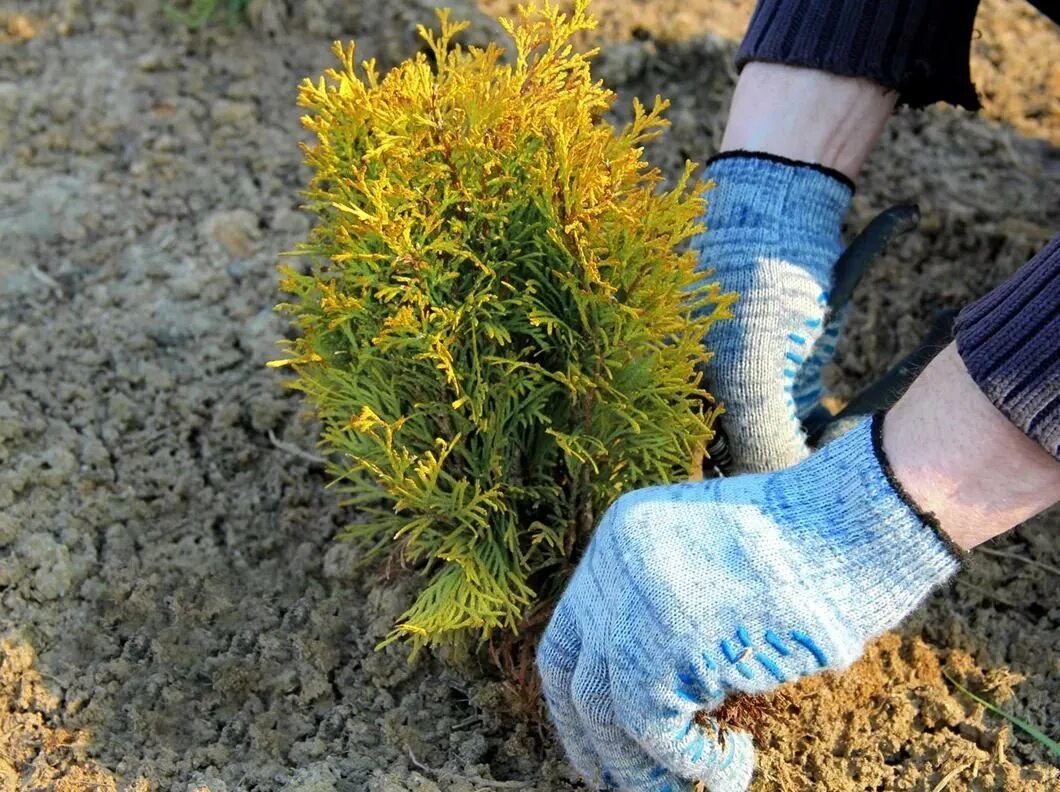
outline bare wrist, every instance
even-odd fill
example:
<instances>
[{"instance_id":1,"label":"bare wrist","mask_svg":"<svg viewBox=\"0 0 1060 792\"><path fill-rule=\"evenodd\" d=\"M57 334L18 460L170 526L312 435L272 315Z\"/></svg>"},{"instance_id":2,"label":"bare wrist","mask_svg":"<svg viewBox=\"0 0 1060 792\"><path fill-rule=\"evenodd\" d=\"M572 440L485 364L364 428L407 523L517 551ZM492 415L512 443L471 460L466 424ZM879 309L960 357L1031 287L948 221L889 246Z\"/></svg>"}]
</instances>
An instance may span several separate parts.
<instances>
[{"instance_id":1,"label":"bare wrist","mask_svg":"<svg viewBox=\"0 0 1060 792\"><path fill-rule=\"evenodd\" d=\"M868 79L835 75L817 70L770 63L753 62L746 65L738 81L721 147L722 151L743 149L764 152L804 162L817 163L839 171L853 180L875 145L895 105L896 93Z\"/></svg>"},{"instance_id":2,"label":"bare wrist","mask_svg":"<svg viewBox=\"0 0 1060 792\"><path fill-rule=\"evenodd\" d=\"M1056 503L1060 494L1060 464L1016 427L984 396L967 372L954 344L950 344L931 362L885 418L882 441L894 475L921 510L933 514L943 530L955 544L966 550L1010 529Z\"/></svg>"}]
</instances>

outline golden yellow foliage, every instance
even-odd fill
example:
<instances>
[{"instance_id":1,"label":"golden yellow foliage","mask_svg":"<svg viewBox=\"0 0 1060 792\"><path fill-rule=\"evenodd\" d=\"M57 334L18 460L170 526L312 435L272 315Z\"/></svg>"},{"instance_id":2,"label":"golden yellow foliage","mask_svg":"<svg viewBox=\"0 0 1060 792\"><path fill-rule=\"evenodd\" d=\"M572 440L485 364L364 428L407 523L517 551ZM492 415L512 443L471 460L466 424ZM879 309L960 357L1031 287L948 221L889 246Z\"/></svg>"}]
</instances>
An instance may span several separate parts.
<instances>
[{"instance_id":1,"label":"golden yellow foliage","mask_svg":"<svg viewBox=\"0 0 1060 792\"><path fill-rule=\"evenodd\" d=\"M615 95L590 77L590 53L575 53L569 39L594 24L580 0L568 16L552 5L524 9L518 22L502 22L515 44L512 62L498 46L465 49L453 43L462 26L440 13L440 33L419 30L429 48L381 77L371 60L356 68L354 44L333 48L341 66L300 87L305 125L316 137L303 151L313 174L306 196L318 222L298 252L314 262L309 273L285 267L282 288L293 297L284 306L300 331L284 360L324 426L321 447L331 455L334 477L366 520L345 531L379 553L396 548L429 579L391 638L408 637L416 647L519 628L531 606L555 596L578 548L610 501L623 491L685 475L694 449L710 439L714 412L700 388L695 366L707 357L701 342L710 323L726 314L732 299L694 271L695 254L677 250L698 228L704 185L692 183L690 163L675 189L660 191L661 175L644 161L642 145L665 125L660 99L650 111L636 104L633 122L618 132L602 119Z\"/></svg>"}]
</instances>

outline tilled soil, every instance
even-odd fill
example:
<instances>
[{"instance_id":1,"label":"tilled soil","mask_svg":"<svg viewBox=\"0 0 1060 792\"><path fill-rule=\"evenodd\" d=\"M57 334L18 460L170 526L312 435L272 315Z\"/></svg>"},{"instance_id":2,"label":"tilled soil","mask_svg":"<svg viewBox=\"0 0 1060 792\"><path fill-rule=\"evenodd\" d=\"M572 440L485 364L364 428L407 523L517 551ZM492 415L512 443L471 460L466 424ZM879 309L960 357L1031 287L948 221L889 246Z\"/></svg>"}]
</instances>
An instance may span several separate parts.
<instances>
[{"instance_id":1,"label":"tilled soil","mask_svg":"<svg viewBox=\"0 0 1060 792\"><path fill-rule=\"evenodd\" d=\"M407 602L414 579L354 573L352 548L330 539L353 515L340 511L312 454L315 430L277 374L263 367L286 328L275 314L277 257L305 233L294 85L330 64L328 42L351 35L390 64L416 47L411 24L430 20L430 2L253 1L248 25L191 32L168 23L155 3L54 1L0 6L0 790L446 790L581 789L547 732L513 713L510 693L484 663L451 664L426 655L410 665L401 647L373 650ZM883 637L851 673L804 682L790 706L772 717L761 747L758 790L1056 790L1060 776L1045 750L951 688L939 668L1056 735L1060 716L1060 516L1054 510L992 544L894 636ZM1060 40L1056 28L1016 2L991 1L981 11L974 69L985 99L982 117L940 108L897 115L859 185L852 230L890 203L915 198L924 212L921 228L898 243L857 294L855 313L832 374L839 394L847 397L916 345L937 310L960 306L1017 268L1059 225ZM611 0L595 4L602 19L598 73L621 93L615 120L626 117L631 96L671 98L673 130L651 148L651 158L673 175L686 157L702 161L718 143L734 76L730 57L750 4L701 0L627 4ZM492 21L480 15L469 37L480 42L498 35Z\"/></svg>"}]
</instances>

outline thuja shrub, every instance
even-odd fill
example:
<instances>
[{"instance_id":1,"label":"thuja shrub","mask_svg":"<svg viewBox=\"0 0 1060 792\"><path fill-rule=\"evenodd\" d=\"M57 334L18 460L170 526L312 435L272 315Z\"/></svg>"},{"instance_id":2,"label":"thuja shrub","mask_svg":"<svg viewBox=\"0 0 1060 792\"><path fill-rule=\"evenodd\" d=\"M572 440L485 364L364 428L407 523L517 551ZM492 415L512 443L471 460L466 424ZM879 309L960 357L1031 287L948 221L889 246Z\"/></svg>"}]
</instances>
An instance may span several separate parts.
<instances>
[{"instance_id":1,"label":"thuja shrub","mask_svg":"<svg viewBox=\"0 0 1060 792\"><path fill-rule=\"evenodd\" d=\"M282 269L287 311L298 331L282 364L297 374L288 384L304 393L323 426L321 441L337 485L360 517L342 536L362 540L369 554L389 554L426 576L420 593L387 640L406 637L415 648L517 630L556 595L579 547L609 503L624 491L685 476L697 449L710 439L715 411L697 376L704 334L734 299L694 272L694 255L679 248L698 228L704 185L692 182L690 163L674 188L663 191L661 174L644 161L642 144L662 129L665 101L648 110L636 103L632 122L617 132L602 119L615 96L590 76L589 53L575 53L569 39L595 24L579 1L568 16L550 5L522 10L518 21L501 23L514 42L514 59L505 63L500 46L464 49L453 42L463 27L439 13L440 33L419 29L428 48L381 77L371 59L356 68L354 45L333 47L341 66L301 85L299 99L314 140L302 148L312 173L306 196L316 224L298 251L312 266Z\"/></svg>"}]
</instances>

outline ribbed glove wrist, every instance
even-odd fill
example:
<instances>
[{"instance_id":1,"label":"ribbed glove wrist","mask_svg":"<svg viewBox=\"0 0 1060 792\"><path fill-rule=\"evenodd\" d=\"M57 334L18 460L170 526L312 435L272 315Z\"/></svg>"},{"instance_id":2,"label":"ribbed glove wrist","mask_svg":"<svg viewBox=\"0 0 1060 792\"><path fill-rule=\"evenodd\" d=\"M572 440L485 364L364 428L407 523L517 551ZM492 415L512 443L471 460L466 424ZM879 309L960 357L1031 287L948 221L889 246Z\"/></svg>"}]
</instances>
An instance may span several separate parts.
<instances>
[{"instance_id":1,"label":"ribbed glove wrist","mask_svg":"<svg viewBox=\"0 0 1060 792\"><path fill-rule=\"evenodd\" d=\"M708 208L703 220L707 229L693 246L698 249L740 245L747 261L712 265L729 272L754 263L755 257L786 257L817 280L825 290L831 281L833 264L842 250L841 229L854 192L854 183L841 172L818 164L801 162L761 152L731 151L716 155L708 161L703 177L715 185L707 194Z\"/></svg>"},{"instance_id":2,"label":"ribbed glove wrist","mask_svg":"<svg viewBox=\"0 0 1060 792\"><path fill-rule=\"evenodd\" d=\"M877 415L854 428L855 435L826 446L797 467L798 475L789 478L775 477L764 486L764 498L773 514L790 514L790 539L808 563L806 578L822 580L822 591L835 606L838 630L856 643L856 656L860 654L860 645L894 627L916 607L929 591L952 576L960 565L961 551L944 535L933 516L920 511L893 476L882 443L883 415Z\"/></svg>"}]
</instances>

